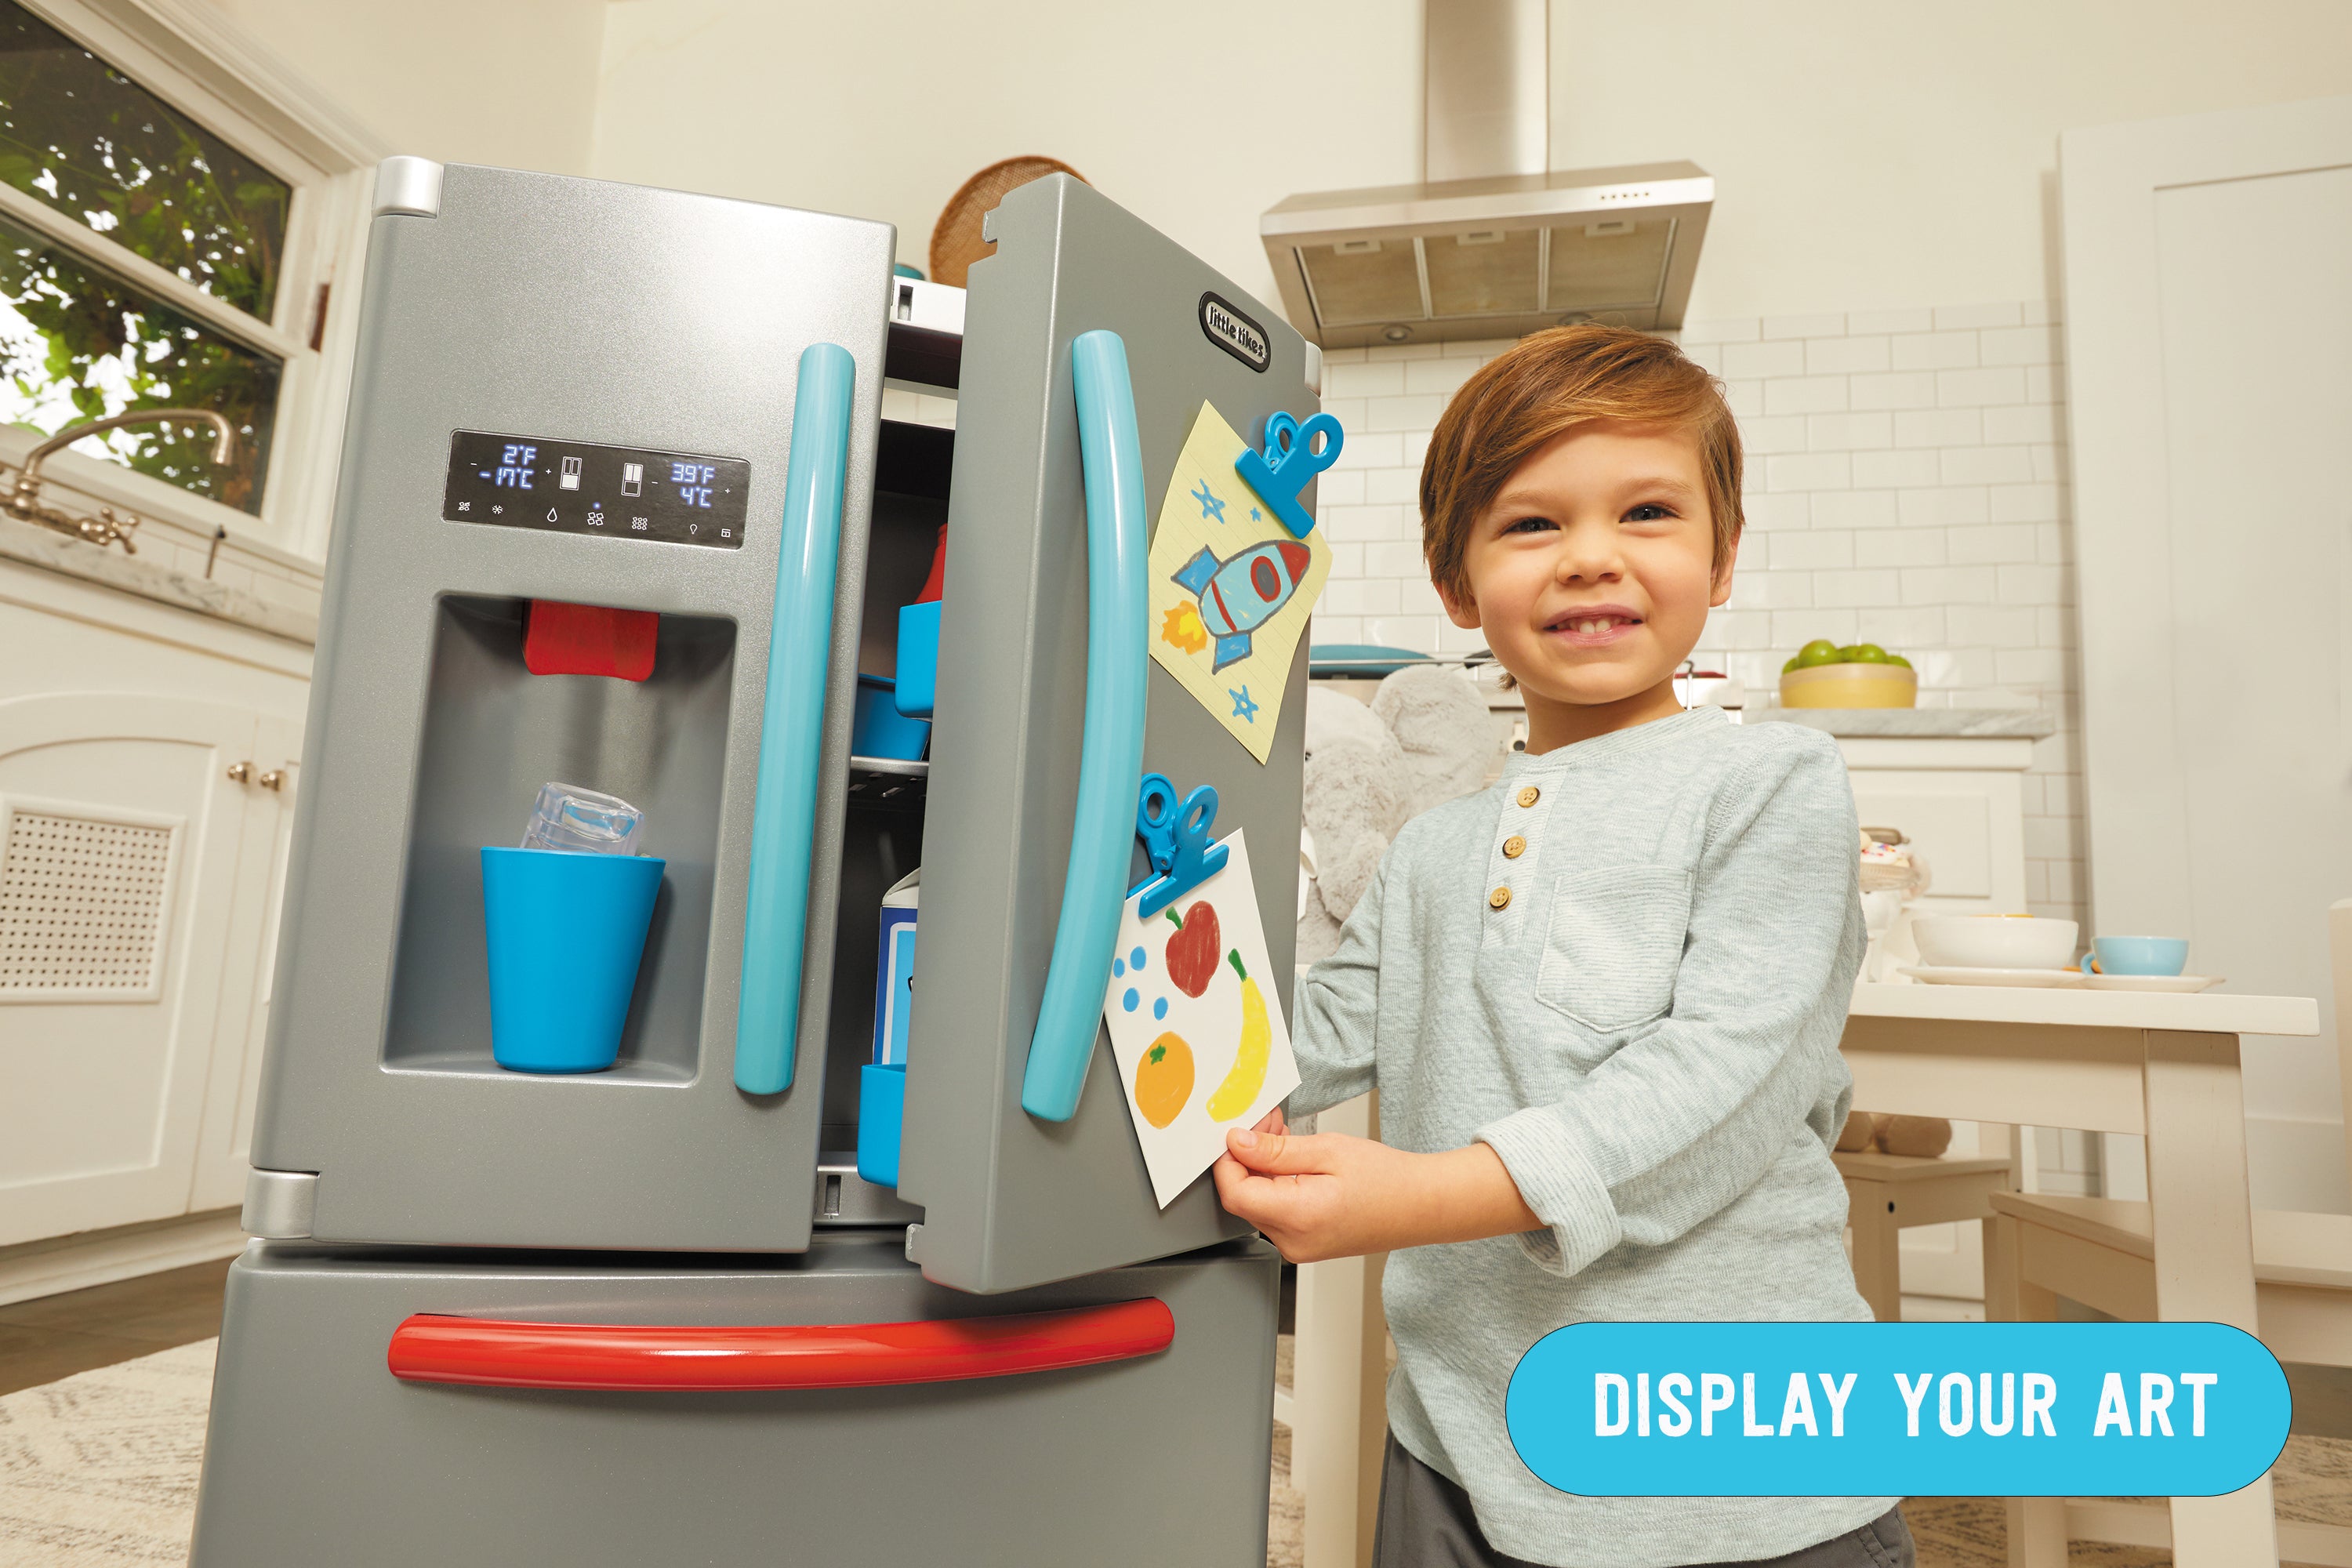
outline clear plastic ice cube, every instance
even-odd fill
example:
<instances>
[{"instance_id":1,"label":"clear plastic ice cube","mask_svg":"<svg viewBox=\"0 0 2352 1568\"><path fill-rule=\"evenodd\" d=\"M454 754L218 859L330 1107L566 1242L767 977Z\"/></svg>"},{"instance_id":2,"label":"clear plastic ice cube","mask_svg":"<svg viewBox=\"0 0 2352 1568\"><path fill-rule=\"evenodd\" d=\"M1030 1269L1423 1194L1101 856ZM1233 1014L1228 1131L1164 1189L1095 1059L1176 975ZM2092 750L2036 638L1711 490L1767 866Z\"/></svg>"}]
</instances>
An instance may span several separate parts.
<instances>
[{"instance_id":1,"label":"clear plastic ice cube","mask_svg":"<svg viewBox=\"0 0 2352 1568\"><path fill-rule=\"evenodd\" d=\"M643 820L641 812L623 799L577 785L553 782L544 784L538 795L520 847L581 853L635 855Z\"/></svg>"}]
</instances>

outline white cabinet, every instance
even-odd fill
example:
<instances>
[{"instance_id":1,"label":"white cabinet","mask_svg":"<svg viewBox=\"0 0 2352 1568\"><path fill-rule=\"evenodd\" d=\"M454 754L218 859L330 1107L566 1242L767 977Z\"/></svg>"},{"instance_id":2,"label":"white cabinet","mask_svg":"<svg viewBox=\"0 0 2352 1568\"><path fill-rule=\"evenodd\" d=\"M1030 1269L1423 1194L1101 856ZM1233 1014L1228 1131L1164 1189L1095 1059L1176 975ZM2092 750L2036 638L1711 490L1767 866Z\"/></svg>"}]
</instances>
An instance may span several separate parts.
<instances>
[{"instance_id":1,"label":"white cabinet","mask_svg":"<svg viewBox=\"0 0 2352 1568\"><path fill-rule=\"evenodd\" d=\"M2032 759L2032 740L2022 737L1922 737L1840 736L1861 822L1865 826L1899 828L1927 858L1932 872L1931 889L1915 906L1919 912L2023 912L2027 907L2021 782Z\"/></svg>"},{"instance_id":2,"label":"white cabinet","mask_svg":"<svg viewBox=\"0 0 2352 1568\"><path fill-rule=\"evenodd\" d=\"M0 1246L234 1205L242 1192L307 689L309 647L5 561L0 564Z\"/></svg>"}]
</instances>

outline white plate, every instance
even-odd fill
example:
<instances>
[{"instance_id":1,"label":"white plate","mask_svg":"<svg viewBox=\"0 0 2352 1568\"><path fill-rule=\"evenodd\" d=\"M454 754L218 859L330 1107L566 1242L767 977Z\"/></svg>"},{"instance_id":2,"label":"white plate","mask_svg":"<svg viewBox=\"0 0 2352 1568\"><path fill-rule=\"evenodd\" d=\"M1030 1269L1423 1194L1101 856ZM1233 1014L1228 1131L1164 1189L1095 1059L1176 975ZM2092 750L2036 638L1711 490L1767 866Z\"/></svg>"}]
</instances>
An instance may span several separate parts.
<instances>
[{"instance_id":1,"label":"white plate","mask_svg":"<svg viewBox=\"0 0 2352 1568\"><path fill-rule=\"evenodd\" d=\"M2018 987L2061 987L2082 984L2087 977L2074 969L1990 968L1915 965L1904 967L1900 972L1929 984Z\"/></svg>"},{"instance_id":2,"label":"white plate","mask_svg":"<svg viewBox=\"0 0 2352 1568\"><path fill-rule=\"evenodd\" d=\"M2087 977L2087 984L2092 989L2167 993L2191 993L2201 992L2222 984L2226 977L2192 975L2093 974Z\"/></svg>"}]
</instances>

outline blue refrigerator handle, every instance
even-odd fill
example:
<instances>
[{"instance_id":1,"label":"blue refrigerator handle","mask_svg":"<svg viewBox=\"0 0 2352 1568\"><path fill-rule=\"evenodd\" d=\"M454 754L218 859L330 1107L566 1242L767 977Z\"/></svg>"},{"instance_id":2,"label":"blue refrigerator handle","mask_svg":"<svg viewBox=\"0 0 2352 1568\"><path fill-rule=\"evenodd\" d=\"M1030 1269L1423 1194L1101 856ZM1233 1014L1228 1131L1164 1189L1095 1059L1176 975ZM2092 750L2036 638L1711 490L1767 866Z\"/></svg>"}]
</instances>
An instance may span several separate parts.
<instances>
[{"instance_id":1,"label":"blue refrigerator handle","mask_svg":"<svg viewBox=\"0 0 2352 1568\"><path fill-rule=\"evenodd\" d=\"M817 787L856 367L852 354L835 344L820 342L806 348L799 363L757 770L733 1079L748 1094L779 1094L793 1083Z\"/></svg>"},{"instance_id":2,"label":"blue refrigerator handle","mask_svg":"<svg viewBox=\"0 0 2352 1568\"><path fill-rule=\"evenodd\" d=\"M1030 1115L1066 1122L1076 1112L1094 1047L1119 924L1133 844L1147 703L1148 521L1133 394L1123 341L1112 331L1096 330L1077 336L1071 348L1086 500L1088 576L1087 681L1078 788L1063 901L1041 1006L1024 1069L1022 1105Z\"/></svg>"}]
</instances>

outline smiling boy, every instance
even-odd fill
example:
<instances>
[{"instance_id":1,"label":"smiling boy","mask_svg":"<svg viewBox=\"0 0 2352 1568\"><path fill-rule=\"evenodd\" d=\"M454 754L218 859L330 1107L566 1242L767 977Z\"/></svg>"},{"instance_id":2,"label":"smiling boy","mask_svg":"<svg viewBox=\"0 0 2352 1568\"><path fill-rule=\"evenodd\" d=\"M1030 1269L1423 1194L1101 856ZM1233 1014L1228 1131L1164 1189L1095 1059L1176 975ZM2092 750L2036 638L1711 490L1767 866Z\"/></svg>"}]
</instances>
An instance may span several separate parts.
<instances>
[{"instance_id":1,"label":"smiling boy","mask_svg":"<svg viewBox=\"0 0 2352 1568\"><path fill-rule=\"evenodd\" d=\"M1624 1568L1738 1563L1909 1568L1912 1545L1893 1498L1586 1498L1549 1489L1521 1464L1504 1428L1504 1391L1517 1359L1541 1336L1574 1321L1866 1320L1841 1242L1847 1197L1829 1154L1851 1094L1837 1045L1863 946L1853 797L1833 741L1794 723L1735 726L1715 708L1683 710L1671 681L1729 589L1739 541L1740 446L1714 381L1661 338L1590 324L1535 334L1485 367L1458 392L1433 436L1421 483L1425 558L1452 620L1480 631L1525 698L1529 740L1496 788L1423 814L1401 832L1328 958L1302 980L1295 1006L1299 1115L1380 1089L1383 1141L1286 1133L1281 1112L1231 1140L1214 1174L1223 1202L1298 1261L1387 1250L1383 1298L1397 1351L1375 1559L1381 1565L1519 1563Z\"/></svg>"}]
</instances>

